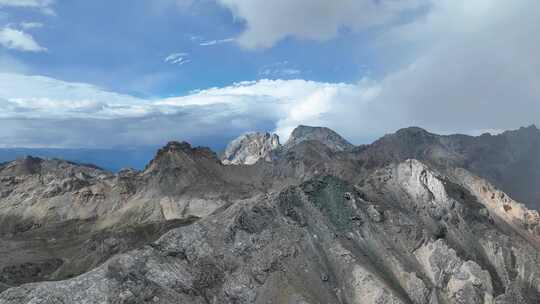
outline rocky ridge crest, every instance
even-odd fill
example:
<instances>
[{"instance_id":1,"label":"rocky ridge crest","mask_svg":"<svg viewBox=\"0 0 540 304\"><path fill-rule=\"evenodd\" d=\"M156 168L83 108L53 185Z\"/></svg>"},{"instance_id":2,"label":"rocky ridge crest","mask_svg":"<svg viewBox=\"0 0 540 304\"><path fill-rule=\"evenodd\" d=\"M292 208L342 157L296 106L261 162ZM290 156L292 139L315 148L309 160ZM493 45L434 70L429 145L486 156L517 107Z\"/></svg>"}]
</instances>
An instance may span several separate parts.
<instances>
[{"instance_id":1,"label":"rocky ridge crest","mask_svg":"<svg viewBox=\"0 0 540 304\"><path fill-rule=\"evenodd\" d=\"M301 125L294 129L286 143L282 146L276 134L253 132L246 133L235 139L228 145L221 159L223 164L228 165L252 165L261 160L268 162L272 162L280 158L283 154L304 142L311 141L316 142L325 146L329 149L335 152L350 151L355 147L338 134L329 128L305 126Z\"/></svg>"}]
</instances>

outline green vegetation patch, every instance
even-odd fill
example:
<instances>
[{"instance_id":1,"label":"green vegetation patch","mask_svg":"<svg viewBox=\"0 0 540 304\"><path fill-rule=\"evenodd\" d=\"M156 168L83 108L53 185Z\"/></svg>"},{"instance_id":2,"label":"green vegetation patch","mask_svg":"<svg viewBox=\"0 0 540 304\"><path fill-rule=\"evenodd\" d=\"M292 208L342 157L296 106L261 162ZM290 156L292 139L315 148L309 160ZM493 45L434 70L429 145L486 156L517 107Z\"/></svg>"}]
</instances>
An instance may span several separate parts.
<instances>
[{"instance_id":1,"label":"green vegetation patch","mask_svg":"<svg viewBox=\"0 0 540 304\"><path fill-rule=\"evenodd\" d=\"M354 215L354 211L351 207L351 203L345 195L347 192L352 193L352 188L347 183L333 176L327 176L320 179L311 180L303 185L302 188L309 198L312 203L325 215L338 231L342 232L352 230L352 218Z\"/></svg>"}]
</instances>

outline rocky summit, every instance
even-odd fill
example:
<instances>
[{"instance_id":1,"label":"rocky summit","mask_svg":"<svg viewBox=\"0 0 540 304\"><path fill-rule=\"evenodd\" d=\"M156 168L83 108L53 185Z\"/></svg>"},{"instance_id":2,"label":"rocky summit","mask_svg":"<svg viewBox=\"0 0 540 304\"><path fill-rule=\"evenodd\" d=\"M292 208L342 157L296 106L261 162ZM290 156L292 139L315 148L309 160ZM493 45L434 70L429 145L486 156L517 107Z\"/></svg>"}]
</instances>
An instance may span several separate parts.
<instances>
[{"instance_id":1,"label":"rocky summit","mask_svg":"<svg viewBox=\"0 0 540 304\"><path fill-rule=\"evenodd\" d=\"M227 147L222 157L222 162L225 164L230 164L237 165L242 164L251 165L255 163L260 159L267 161L272 161L274 151L280 148L279 137L275 134L253 132L251 133L247 133L232 141Z\"/></svg>"},{"instance_id":2,"label":"rocky summit","mask_svg":"<svg viewBox=\"0 0 540 304\"><path fill-rule=\"evenodd\" d=\"M461 135L440 136L418 128L407 128L385 136L370 145L354 146L329 128L299 126L282 146L277 136L266 133L247 133L232 142L221 158L207 148L193 147L189 143L171 142L161 149L143 171L127 169L114 174L94 166L64 161L27 157L0 165L0 304L37 303L187 303L418 304L538 304L540 297L540 191L540 130L533 126L496 135L469 136Z\"/></svg>"},{"instance_id":3,"label":"rocky summit","mask_svg":"<svg viewBox=\"0 0 540 304\"><path fill-rule=\"evenodd\" d=\"M354 146L338 134L332 130L328 128L324 127L314 127L301 125L294 129L285 145L289 147L296 145L301 142L311 140L317 141L325 145L334 151L342 151L351 150Z\"/></svg>"}]
</instances>

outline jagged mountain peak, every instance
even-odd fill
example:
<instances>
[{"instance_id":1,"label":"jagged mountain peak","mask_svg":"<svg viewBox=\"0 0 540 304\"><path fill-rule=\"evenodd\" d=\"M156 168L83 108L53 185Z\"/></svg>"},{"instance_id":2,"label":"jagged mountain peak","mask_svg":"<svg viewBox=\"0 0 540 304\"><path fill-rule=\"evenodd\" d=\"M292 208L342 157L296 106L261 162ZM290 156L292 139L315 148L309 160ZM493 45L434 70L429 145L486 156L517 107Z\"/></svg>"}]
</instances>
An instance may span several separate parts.
<instances>
[{"instance_id":1,"label":"jagged mountain peak","mask_svg":"<svg viewBox=\"0 0 540 304\"><path fill-rule=\"evenodd\" d=\"M515 130L506 131L497 135L491 135L473 136L457 134L451 135L437 135L416 127L402 129L392 134L387 135L358 151L359 158L363 160L367 167L374 167L411 158L422 160L434 165L445 167L461 167L485 178L497 186L503 189L516 199L534 208L540 208L539 200L540 196L536 186L540 180L540 131L533 125Z\"/></svg>"},{"instance_id":2,"label":"jagged mountain peak","mask_svg":"<svg viewBox=\"0 0 540 304\"><path fill-rule=\"evenodd\" d=\"M276 134L271 134L267 132L249 132L240 136L229 143L222 157L223 164L230 165L238 165L240 164L251 165L262 159L266 161L271 161L273 158L273 151L279 149L281 146L279 138Z\"/></svg>"},{"instance_id":3,"label":"jagged mountain peak","mask_svg":"<svg viewBox=\"0 0 540 304\"><path fill-rule=\"evenodd\" d=\"M355 147L351 143L346 140L336 132L326 127L319 127L300 125L294 129L285 145L286 148L296 145L301 142L311 140L315 140L320 142L327 146L331 149L335 151L347 151L352 149Z\"/></svg>"},{"instance_id":4,"label":"jagged mountain peak","mask_svg":"<svg viewBox=\"0 0 540 304\"><path fill-rule=\"evenodd\" d=\"M157 158L166 154L169 153L181 152L195 156L201 156L211 158L215 158L215 153L210 149L206 147L194 147L189 143L185 141L180 142L176 141L170 141L162 148L158 150L156 157Z\"/></svg>"},{"instance_id":5,"label":"jagged mountain peak","mask_svg":"<svg viewBox=\"0 0 540 304\"><path fill-rule=\"evenodd\" d=\"M178 154L182 154L190 157L197 158L203 158L216 159L217 157L216 153L207 147L194 147L189 143L185 141L180 142L176 141L171 141L166 144L163 148L159 149L155 156L153 160L158 160L165 157Z\"/></svg>"},{"instance_id":6,"label":"jagged mountain peak","mask_svg":"<svg viewBox=\"0 0 540 304\"><path fill-rule=\"evenodd\" d=\"M217 160L218 158L215 152L210 149L206 147L192 147L192 145L184 141L180 142L176 141L169 142L163 147L157 151L156 155L147 166L146 170L151 169L156 169L157 166L162 167L170 165L175 162L178 163L187 160L204 159Z\"/></svg>"},{"instance_id":7,"label":"jagged mountain peak","mask_svg":"<svg viewBox=\"0 0 540 304\"><path fill-rule=\"evenodd\" d=\"M291 132L289 139L283 147L280 143L278 135L265 132L249 132L242 135L230 142L221 158L224 165L252 165L261 159L267 162L273 161L280 156L278 155L282 152L291 150L300 144L309 141L315 141L335 152L340 151L350 151L355 147L334 131L325 127L316 127L300 125Z\"/></svg>"}]
</instances>

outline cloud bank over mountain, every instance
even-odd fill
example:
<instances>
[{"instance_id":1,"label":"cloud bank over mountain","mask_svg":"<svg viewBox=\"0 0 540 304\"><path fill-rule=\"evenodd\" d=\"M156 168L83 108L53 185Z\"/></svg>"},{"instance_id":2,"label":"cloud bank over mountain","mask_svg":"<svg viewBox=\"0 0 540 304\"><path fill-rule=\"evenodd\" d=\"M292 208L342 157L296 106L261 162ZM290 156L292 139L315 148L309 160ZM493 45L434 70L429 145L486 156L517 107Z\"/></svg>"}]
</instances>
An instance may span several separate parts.
<instances>
[{"instance_id":1,"label":"cloud bank over mountain","mask_svg":"<svg viewBox=\"0 0 540 304\"><path fill-rule=\"evenodd\" d=\"M303 80L263 79L198 90L181 96L146 98L117 93L90 84L61 81L50 77L24 75L11 71L0 74L0 142L5 146L56 146L65 147L161 144L169 139L187 139L204 144L205 138L225 142L238 133L250 130L275 131L285 139L293 128L300 124L325 125L339 132L354 143L367 142L383 134L404 126L417 125L442 133L458 132L476 134L488 130L509 129L540 122L540 87L540 58L540 41L533 38L540 30L536 17L540 14L540 4L536 1L444 1L404 2L384 1L377 5L366 1L368 21L340 22L355 19L347 14L360 8L336 6L333 19L318 18L325 8L322 3L304 4L307 8L300 19L320 22L314 30L318 35L300 31L295 24L285 24L289 30L277 28L267 41L250 40L253 34L264 30L251 22L253 12L260 10L264 3L223 0L222 4L230 8L234 14L246 21L246 28L237 41L248 46L269 46L288 36L306 39L328 39L338 33L344 26L360 32L372 24L386 23L402 11L422 7L426 10L398 23L386 24L371 47L390 54L393 49L407 49L411 61L395 67L384 74L346 83ZM274 9L297 11L284 2ZM264 24L270 29L274 24Z\"/></svg>"}]
</instances>

